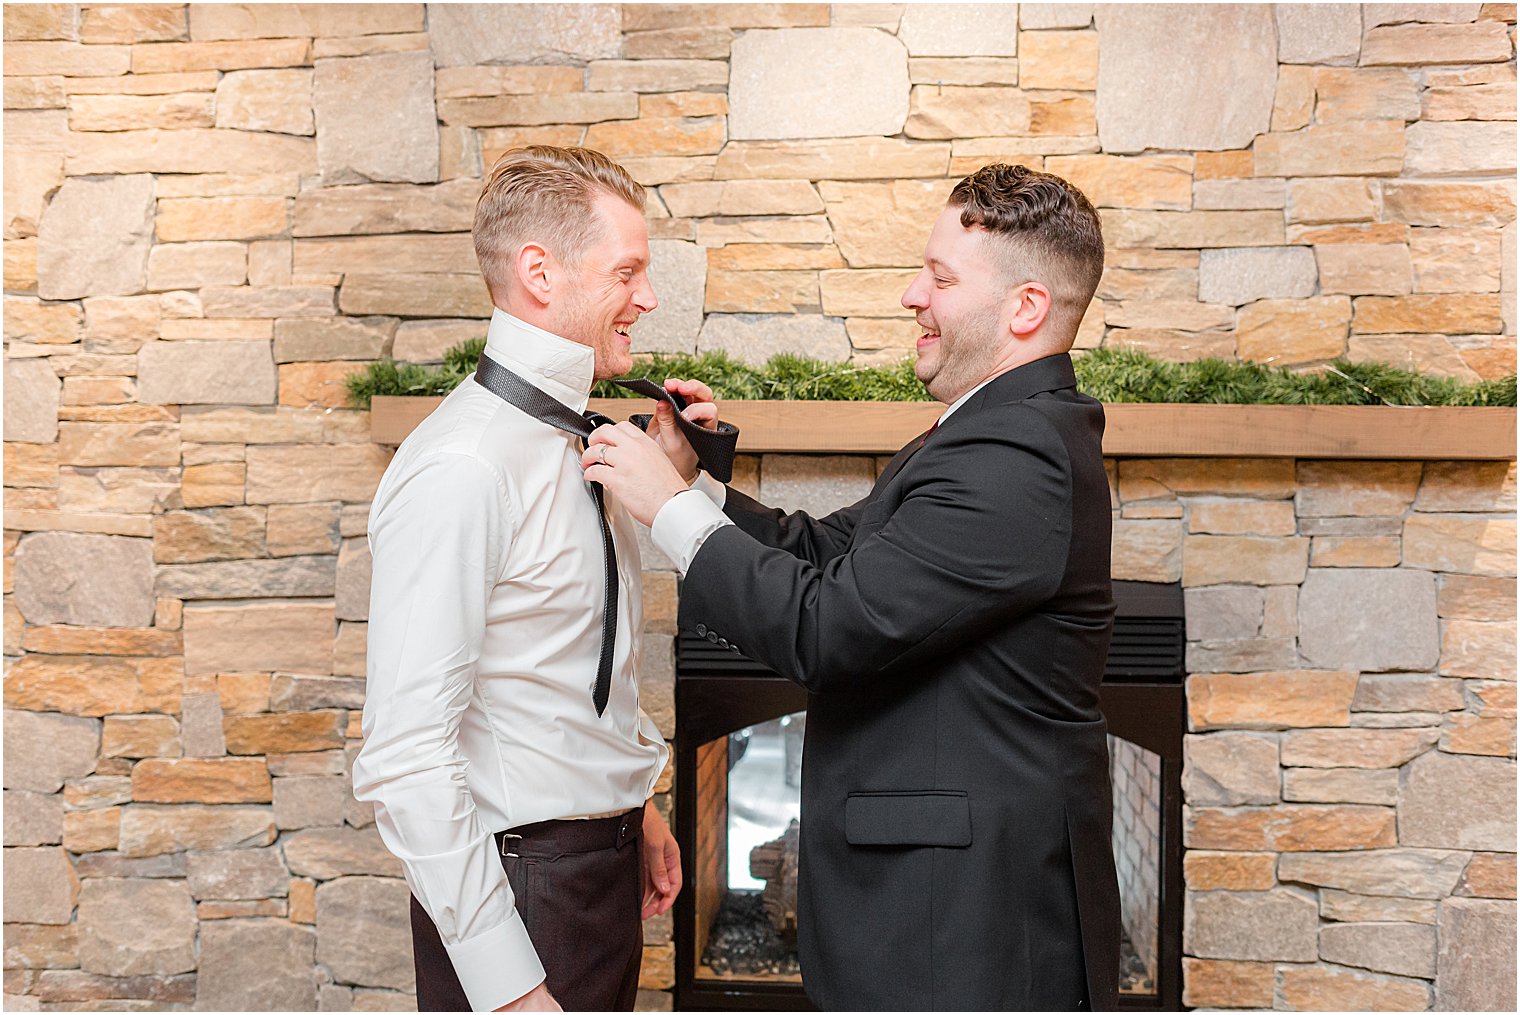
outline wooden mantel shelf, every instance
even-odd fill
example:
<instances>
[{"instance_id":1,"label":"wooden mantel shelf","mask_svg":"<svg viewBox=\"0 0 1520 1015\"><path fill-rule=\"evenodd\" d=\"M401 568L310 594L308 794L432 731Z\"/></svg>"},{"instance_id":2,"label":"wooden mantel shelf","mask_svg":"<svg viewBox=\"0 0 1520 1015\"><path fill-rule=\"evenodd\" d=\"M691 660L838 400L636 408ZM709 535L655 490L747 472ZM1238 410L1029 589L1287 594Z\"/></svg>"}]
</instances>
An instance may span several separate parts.
<instances>
[{"instance_id":1,"label":"wooden mantel shelf","mask_svg":"<svg viewBox=\"0 0 1520 1015\"><path fill-rule=\"evenodd\" d=\"M1513 460L1516 456L1516 412L1515 408L1344 406L1301 406L1115 403L1106 405L1105 455L1120 457L1260 457L1459 460ZM935 421L943 407L936 403L765 401L723 401L723 417L741 428L741 453L892 453ZM378 396L372 401L371 438L380 444L397 445L441 402L441 398ZM592 399L591 408L618 419L647 408L642 400Z\"/></svg>"}]
</instances>

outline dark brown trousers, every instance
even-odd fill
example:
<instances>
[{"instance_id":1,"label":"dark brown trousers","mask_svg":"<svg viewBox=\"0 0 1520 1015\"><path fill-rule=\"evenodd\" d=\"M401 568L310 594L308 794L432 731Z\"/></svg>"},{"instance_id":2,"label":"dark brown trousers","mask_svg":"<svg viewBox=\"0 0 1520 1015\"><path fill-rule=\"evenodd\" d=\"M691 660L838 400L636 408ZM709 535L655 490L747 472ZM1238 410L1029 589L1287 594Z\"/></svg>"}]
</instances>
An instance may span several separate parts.
<instances>
[{"instance_id":1,"label":"dark brown trousers","mask_svg":"<svg viewBox=\"0 0 1520 1015\"><path fill-rule=\"evenodd\" d=\"M642 894L640 838L643 812L641 807L619 817L541 822L497 834L497 843L518 910L546 972L548 989L566 1011L633 1011L642 951ZM416 898L410 900L419 1011L470 1011L470 1006L436 928Z\"/></svg>"}]
</instances>

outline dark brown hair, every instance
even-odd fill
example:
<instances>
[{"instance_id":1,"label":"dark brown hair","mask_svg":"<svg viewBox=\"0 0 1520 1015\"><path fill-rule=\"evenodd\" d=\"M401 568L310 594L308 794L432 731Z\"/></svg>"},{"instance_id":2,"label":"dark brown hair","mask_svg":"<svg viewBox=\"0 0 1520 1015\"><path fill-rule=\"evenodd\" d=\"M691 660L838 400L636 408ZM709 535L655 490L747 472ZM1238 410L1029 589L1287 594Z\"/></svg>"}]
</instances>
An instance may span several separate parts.
<instances>
[{"instance_id":1,"label":"dark brown hair","mask_svg":"<svg viewBox=\"0 0 1520 1015\"><path fill-rule=\"evenodd\" d=\"M961 208L960 221L964 228L980 227L1002 241L1000 261L1017 284L1034 279L1051 288L1053 312L1072 337L1098 286L1104 266L1104 245L1099 216L1085 194L1061 177L1020 166L999 163L986 166L961 181L953 190L947 204Z\"/></svg>"},{"instance_id":2,"label":"dark brown hair","mask_svg":"<svg viewBox=\"0 0 1520 1015\"><path fill-rule=\"evenodd\" d=\"M477 203L472 232L475 251L489 289L511 274L511 259L522 243L538 241L564 262L576 263L597 234L598 223L592 214L592 204L603 192L620 198L642 212L646 206L646 190L621 166L599 151L585 148L532 145L506 150L493 165Z\"/></svg>"}]
</instances>

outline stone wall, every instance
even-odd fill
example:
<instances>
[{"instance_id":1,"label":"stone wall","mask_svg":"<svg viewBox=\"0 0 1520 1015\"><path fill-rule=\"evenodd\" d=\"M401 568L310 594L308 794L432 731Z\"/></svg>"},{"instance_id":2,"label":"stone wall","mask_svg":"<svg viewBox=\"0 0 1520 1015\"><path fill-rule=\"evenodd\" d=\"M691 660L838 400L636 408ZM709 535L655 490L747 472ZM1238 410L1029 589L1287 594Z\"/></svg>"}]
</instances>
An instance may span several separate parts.
<instances>
[{"instance_id":1,"label":"stone wall","mask_svg":"<svg viewBox=\"0 0 1520 1015\"><path fill-rule=\"evenodd\" d=\"M1473 378L1514 371L1514 5L1099 8L1076 6L7 5L5 35L5 987L7 1007L376 1009L411 1004L402 881L346 783L362 702L369 500L390 452L370 442L366 414L343 408L342 378L382 354L425 363L482 329L488 306L466 235L482 171L502 149L527 140L590 144L619 157L648 186L660 310L635 331L640 349L722 349L754 359L785 350L860 362L897 358L912 342L897 299L953 179L997 158L1067 174L1102 206L1111 263L1081 343L1141 346L1173 358L1215 354L1298 365L1347 353ZM1117 577L1181 573L1204 625L1192 644L1196 702L1220 704L1194 717L1189 985L1197 1004L1272 1004L1377 996L1413 1007L1473 1000L1464 966L1506 962L1473 946L1513 903L1513 844L1480 827L1493 768L1513 780L1513 525L1503 477L1458 465L1121 464ZM860 495L875 472L871 459L772 458L744 473L771 498L821 507ZM668 733L674 576L648 552L646 699ZM650 927L643 1005L668 1005L673 970L668 919ZM1376 848L1371 886L1332 870L1344 828ZM1235 925L1297 935L1281 947L1228 939ZM1473 807L1433 806L1474 780Z\"/></svg>"}]
</instances>

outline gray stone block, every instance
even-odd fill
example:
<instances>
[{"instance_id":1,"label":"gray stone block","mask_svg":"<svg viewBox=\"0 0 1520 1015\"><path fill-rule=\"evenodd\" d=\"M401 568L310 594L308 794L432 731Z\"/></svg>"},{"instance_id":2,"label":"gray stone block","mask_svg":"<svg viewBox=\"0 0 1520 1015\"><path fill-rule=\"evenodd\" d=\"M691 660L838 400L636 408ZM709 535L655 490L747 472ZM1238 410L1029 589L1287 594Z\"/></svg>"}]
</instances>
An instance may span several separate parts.
<instances>
[{"instance_id":1,"label":"gray stone block","mask_svg":"<svg viewBox=\"0 0 1520 1015\"><path fill-rule=\"evenodd\" d=\"M1433 926L1415 924L1414 923L1342 923L1325 926L1320 933L1320 955L1325 961L1403 976L1433 978L1436 974L1436 932Z\"/></svg>"},{"instance_id":2,"label":"gray stone block","mask_svg":"<svg viewBox=\"0 0 1520 1015\"><path fill-rule=\"evenodd\" d=\"M860 27L756 29L737 36L731 50L728 132L732 140L765 140L895 135L901 131L908 114L909 80L906 49L901 41L879 30ZM1007 16L1017 17L1011 7Z\"/></svg>"},{"instance_id":3,"label":"gray stone block","mask_svg":"<svg viewBox=\"0 0 1520 1015\"><path fill-rule=\"evenodd\" d=\"M1185 760L1183 779L1189 805L1197 806L1232 806L1248 804L1270 804L1279 802L1279 753L1277 737L1270 734L1239 732L1219 732L1202 735L1190 735L1184 738Z\"/></svg>"},{"instance_id":4,"label":"gray stone block","mask_svg":"<svg viewBox=\"0 0 1520 1015\"><path fill-rule=\"evenodd\" d=\"M415 982L410 930L405 921L394 916L408 911L410 893L404 880L372 877L342 877L317 887L317 958L339 983L413 991Z\"/></svg>"},{"instance_id":5,"label":"gray stone block","mask_svg":"<svg viewBox=\"0 0 1520 1015\"><path fill-rule=\"evenodd\" d=\"M859 501L869 493L875 482L874 466L870 460L857 456L813 456L767 455L763 460L759 501L787 512L804 511L816 519Z\"/></svg>"},{"instance_id":6,"label":"gray stone block","mask_svg":"<svg viewBox=\"0 0 1520 1015\"><path fill-rule=\"evenodd\" d=\"M317 152L324 185L376 182L436 183L439 173L439 133L434 101L433 60L426 51L371 54L359 57L316 60L312 92L317 131Z\"/></svg>"},{"instance_id":7,"label":"gray stone block","mask_svg":"<svg viewBox=\"0 0 1520 1015\"><path fill-rule=\"evenodd\" d=\"M1313 667L1370 671L1433 669L1440 653L1435 577L1429 572L1401 569L1347 569L1309 569L1299 595L1299 648L1306 661Z\"/></svg>"},{"instance_id":8,"label":"gray stone block","mask_svg":"<svg viewBox=\"0 0 1520 1015\"><path fill-rule=\"evenodd\" d=\"M1514 852L1516 847L1516 767L1512 759L1449 754L1433 750L1410 763L1402 775L1398 806L1399 841L1406 845Z\"/></svg>"},{"instance_id":9,"label":"gray stone block","mask_svg":"<svg viewBox=\"0 0 1520 1015\"><path fill-rule=\"evenodd\" d=\"M191 851L186 854L187 883L194 899L237 900L283 897L288 893L290 878L277 846L258 849Z\"/></svg>"},{"instance_id":10,"label":"gray stone block","mask_svg":"<svg viewBox=\"0 0 1520 1015\"><path fill-rule=\"evenodd\" d=\"M58 437L58 411L62 382L47 359L7 360L5 365L4 438L5 442L53 443Z\"/></svg>"},{"instance_id":11,"label":"gray stone block","mask_svg":"<svg viewBox=\"0 0 1520 1015\"><path fill-rule=\"evenodd\" d=\"M1199 266L1199 300L1206 303L1240 305L1264 298L1300 298L1314 295L1318 277L1316 262L1311 248L1306 246L1284 246L1210 249L1202 251Z\"/></svg>"},{"instance_id":12,"label":"gray stone block","mask_svg":"<svg viewBox=\"0 0 1520 1015\"><path fill-rule=\"evenodd\" d=\"M169 975L196 970L196 914L190 891L183 882L168 880L122 880L91 880L84 884L79 900L79 942L80 966L87 972L111 976Z\"/></svg>"},{"instance_id":13,"label":"gray stone block","mask_svg":"<svg viewBox=\"0 0 1520 1015\"><path fill-rule=\"evenodd\" d=\"M1184 951L1188 954L1202 958L1265 961L1312 962L1317 958L1318 906L1314 900L1290 889L1276 889L1266 892L1188 892L1186 902Z\"/></svg>"},{"instance_id":14,"label":"gray stone block","mask_svg":"<svg viewBox=\"0 0 1520 1015\"><path fill-rule=\"evenodd\" d=\"M317 1007L317 986L314 965L316 938L313 928L278 920L208 920L200 930L200 964L196 984L195 1010L202 1011L311 1011Z\"/></svg>"},{"instance_id":15,"label":"gray stone block","mask_svg":"<svg viewBox=\"0 0 1520 1015\"><path fill-rule=\"evenodd\" d=\"M105 627L145 627L151 625L154 611L152 540L118 536L64 532L35 532L22 537L15 554L15 602L28 623L35 625L62 624Z\"/></svg>"},{"instance_id":16,"label":"gray stone block","mask_svg":"<svg viewBox=\"0 0 1520 1015\"><path fill-rule=\"evenodd\" d=\"M1440 919L1440 949L1436 979L1436 1009L1444 1011L1514 1011L1516 1007L1516 934L1517 904L1513 901L1472 899L1448 899L1442 904Z\"/></svg>"},{"instance_id":17,"label":"gray stone block","mask_svg":"<svg viewBox=\"0 0 1520 1015\"><path fill-rule=\"evenodd\" d=\"M27 790L48 794L56 793L67 780L87 775L95 769L100 750L101 722L95 719L19 710L5 710L3 724L5 788Z\"/></svg>"},{"instance_id":18,"label":"gray stone block","mask_svg":"<svg viewBox=\"0 0 1520 1015\"><path fill-rule=\"evenodd\" d=\"M270 405L276 400L277 374L269 343L262 341L150 341L138 349L138 400L148 404L178 405L195 404L231 404Z\"/></svg>"},{"instance_id":19,"label":"gray stone block","mask_svg":"<svg viewBox=\"0 0 1520 1015\"><path fill-rule=\"evenodd\" d=\"M54 300L94 296L115 296L136 294L145 288L156 206L154 177L146 174L93 177L74 176L64 181L40 219L37 252L37 291L40 298Z\"/></svg>"}]
</instances>

